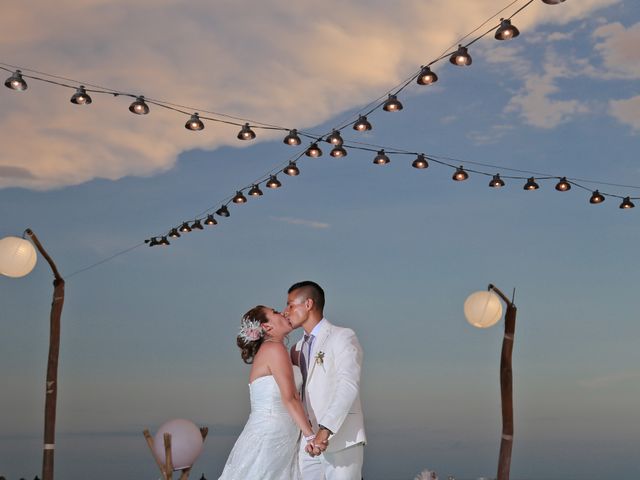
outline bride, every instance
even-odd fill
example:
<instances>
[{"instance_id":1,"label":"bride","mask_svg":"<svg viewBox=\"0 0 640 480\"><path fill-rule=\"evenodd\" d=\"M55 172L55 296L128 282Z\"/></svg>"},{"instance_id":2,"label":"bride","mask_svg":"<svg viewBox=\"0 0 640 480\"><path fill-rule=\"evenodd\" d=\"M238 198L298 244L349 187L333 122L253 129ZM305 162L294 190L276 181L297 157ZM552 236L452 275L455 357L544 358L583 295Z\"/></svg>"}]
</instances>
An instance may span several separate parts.
<instances>
[{"instance_id":1,"label":"bride","mask_svg":"<svg viewBox=\"0 0 640 480\"><path fill-rule=\"evenodd\" d=\"M302 376L298 367L293 367L284 342L285 336L293 330L288 320L278 312L265 306L255 306L243 316L237 342L244 362L252 365L249 382L251 413L227 460L224 470L219 480L299 480L301 476L298 465L298 442L301 430L305 443L312 445L315 437L297 392L302 382Z\"/></svg>"}]
</instances>

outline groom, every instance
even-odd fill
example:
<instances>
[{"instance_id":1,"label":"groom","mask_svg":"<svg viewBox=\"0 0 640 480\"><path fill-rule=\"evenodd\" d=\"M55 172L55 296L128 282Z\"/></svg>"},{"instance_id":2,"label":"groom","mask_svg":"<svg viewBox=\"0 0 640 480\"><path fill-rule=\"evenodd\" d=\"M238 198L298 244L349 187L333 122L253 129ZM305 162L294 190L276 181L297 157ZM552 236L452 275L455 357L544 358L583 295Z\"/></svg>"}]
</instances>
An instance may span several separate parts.
<instances>
[{"instance_id":1,"label":"groom","mask_svg":"<svg viewBox=\"0 0 640 480\"><path fill-rule=\"evenodd\" d=\"M316 435L314 442L316 449L313 456L304 451L305 445L301 441L300 464L303 480L362 480L363 448L366 441L359 392L362 357L362 349L353 330L332 325L323 315L325 299L323 290L316 282L305 281L292 285L288 291L287 305L284 314L294 328L302 327L305 335L292 349L292 361L299 366L303 374L302 401Z\"/></svg>"}]
</instances>

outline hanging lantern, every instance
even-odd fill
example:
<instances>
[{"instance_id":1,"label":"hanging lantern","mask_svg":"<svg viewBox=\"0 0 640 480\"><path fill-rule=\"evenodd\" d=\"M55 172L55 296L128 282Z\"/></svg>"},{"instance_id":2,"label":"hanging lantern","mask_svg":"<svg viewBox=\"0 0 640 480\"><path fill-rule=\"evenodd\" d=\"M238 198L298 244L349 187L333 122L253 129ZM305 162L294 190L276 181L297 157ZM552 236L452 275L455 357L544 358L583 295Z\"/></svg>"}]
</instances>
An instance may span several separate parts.
<instances>
[{"instance_id":1,"label":"hanging lantern","mask_svg":"<svg viewBox=\"0 0 640 480\"><path fill-rule=\"evenodd\" d=\"M131 103L129 107L129 111L135 114L140 115L144 115L148 114L150 110L148 106L145 101L144 96L138 96L135 101Z\"/></svg>"},{"instance_id":2,"label":"hanging lantern","mask_svg":"<svg viewBox=\"0 0 640 480\"><path fill-rule=\"evenodd\" d=\"M529 177L526 183L523 188L525 190L535 190L539 189L539 186L534 177Z\"/></svg>"},{"instance_id":3,"label":"hanging lantern","mask_svg":"<svg viewBox=\"0 0 640 480\"><path fill-rule=\"evenodd\" d=\"M427 66L421 68L422 69L416 80L417 84L422 85L429 85L434 83L438 81L437 75Z\"/></svg>"},{"instance_id":4,"label":"hanging lantern","mask_svg":"<svg viewBox=\"0 0 640 480\"><path fill-rule=\"evenodd\" d=\"M501 178L499 174L495 174L489 184L489 186L493 188L498 188L502 187L506 184L505 183Z\"/></svg>"},{"instance_id":5,"label":"hanging lantern","mask_svg":"<svg viewBox=\"0 0 640 480\"><path fill-rule=\"evenodd\" d=\"M501 25L496 31L495 35L495 39L500 40L508 40L517 37L520 33L516 27L512 25L510 19L501 19Z\"/></svg>"},{"instance_id":6,"label":"hanging lantern","mask_svg":"<svg viewBox=\"0 0 640 480\"><path fill-rule=\"evenodd\" d=\"M92 103L92 98L88 95L84 86L80 86L73 95L70 100L71 103L79 105L87 105Z\"/></svg>"},{"instance_id":7,"label":"hanging lantern","mask_svg":"<svg viewBox=\"0 0 640 480\"><path fill-rule=\"evenodd\" d=\"M190 118L185 124L185 128L189 130L195 131L199 131L204 129L204 124L199 117L199 113L194 113Z\"/></svg>"},{"instance_id":8,"label":"hanging lantern","mask_svg":"<svg viewBox=\"0 0 640 480\"><path fill-rule=\"evenodd\" d=\"M334 129L331 134L327 137L326 141L332 145L341 146L343 145L343 139L341 136L340 131Z\"/></svg>"},{"instance_id":9,"label":"hanging lantern","mask_svg":"<svg viewBox=\"0 0 640 480\"><path fill-rule=\"evenodd\" d=\"M384 165L390 163L390 159L389 158L386 154L384 150L384 149L380 150L379 150L373 161L374 164L380 165Z\"/></svg>"},{"instance_id":10,"label":"hanging lantern","mask_svg":"<svg viewBox=\"0 0 640 480\"><path fill-rule=\"evenodd\" d=\"M428 168L428 162L424 154L418 154L416 158L412 163L412 167L418 169L424 169Z\"/></svg>"},{"instance_id":11,"label":"hanging lantern","mask_svg":"<svg viewBox=\"0 0 640 480\"><path fill-rule=\"evenodd\" d=\"M283 143L288 144L286 145L296 146L301 144L301 140L297 132L297 129L294 129L290 130L288 135L283 139Z\"/></svg>"},{"instance_id":12,"label":"hanging lantern","mask_svg":"<svg viewBox=\"0 0 640 480\"><path fill-rule=\"evenodd\" d=\"M468 48L459 44L458 50L450 56L450 63L457 66L468 66L472 64L472 59L468 52Z\"/></svg>"},{"instance_id":13,"label":"hanging lantern","mask_svg":"<svg viewBox=\"0 0 640 480\"><path fill-rule=\"evenodd\" d=\"M396 95L389 94L388 98L385 102L383 106L383 110L389 112L399 111L403 109L403 107L402 103L398 100Z\"/></svg>"},{"instance_id":14,"label":"hanging lantern","mask_svg":"<svg viewBox=\"0 0 640 480\"><path fill-rule=\"evenodd\" d=\"M464 302L464 314L468 322L472 325L478 328L487 328L492 326L498 322L502 316L503 310L502 304L498 296L494 293L490 291L479 291L470 295Z\"/></svg>"},{"instance_id":15,"label":"hanging lantern","mask_svg":"<svg viewBox=\"0 0 640 480\"><path fill-rule=\"evenodd\" d=\"M19 237L9 236L4 238L0 239L0 274L10 277L15 278L23 277L31 272L35 266L37 261L37 253L32 243Z\"/></svg>"},{"instance_id":16,"label":"hanging lantern","mask_svg":"<svg viewBox=\"0 0 640 480\"><path fill-rule=\"evenodd\" d=\"M21 70L17 70L8 78L7 78L4 84L7 88L18 91L22 91L27 90L28 86L21 73Z\"/></svg>"}]
</instances>

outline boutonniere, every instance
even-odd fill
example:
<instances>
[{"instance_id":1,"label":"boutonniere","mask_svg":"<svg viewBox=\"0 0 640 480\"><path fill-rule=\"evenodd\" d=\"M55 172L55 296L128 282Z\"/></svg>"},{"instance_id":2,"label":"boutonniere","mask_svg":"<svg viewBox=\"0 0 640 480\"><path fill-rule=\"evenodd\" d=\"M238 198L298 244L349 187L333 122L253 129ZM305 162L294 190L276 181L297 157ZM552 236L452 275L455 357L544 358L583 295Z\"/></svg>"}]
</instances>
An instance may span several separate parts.
<instances>
[{"instance_id":1,"label":"boutonniere","mask_svg":"<svg viewBox=\"0 0 640 480\"><path fill-rule=\"evenodd\" d=\"M320 351L315 355L315 360L316 364L321 365L323 365L324 361L324 356L325 356L324 352Z\"/></svg>"}]
</instances>

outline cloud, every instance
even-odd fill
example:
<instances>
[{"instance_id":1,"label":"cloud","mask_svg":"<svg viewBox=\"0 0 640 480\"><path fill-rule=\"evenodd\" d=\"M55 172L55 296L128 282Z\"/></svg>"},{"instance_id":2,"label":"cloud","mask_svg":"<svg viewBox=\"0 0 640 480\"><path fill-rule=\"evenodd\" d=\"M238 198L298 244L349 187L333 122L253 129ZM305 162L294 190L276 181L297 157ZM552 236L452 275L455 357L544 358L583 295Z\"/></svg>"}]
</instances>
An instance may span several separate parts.
<instances>
[{"instance_id":1,"label":"cloud","mask_svg":"<svg viewBox=\"0 0 640 480\"><path fill-rule=\"evenodd\" d=\"M580 386L587 388L599 389L600 388L607 388L614 384L631 381L636 382L640 380L640 372L620 372L584 380L578 382Z\"/></svg>"},{"instance_id":2,"label":"cloud","mask_svg":"<svg viewBox=\"0 0 640 480\"><path fill-rule=\"evenodd\" d=\"M504 110L505 113L514 113L520 116L526 124L545 129L553 128L572 119L576 116L588 113L590 109L587 104L577 99L563 99L557 98L563 93L558 84L560 80L577 77L587 68L578 60L568 61L558 57L552 48L548 48L544 56L544 62L542 66L534 65L525 53L526 46L506 46L505 47L490 49L487 53L487 60L491 63L500 64L502 68L507 68L515 77L523 82L522 86L511 98ZM492 143L506 133L504 128L498 125L493 127L490 132L474 132L469 136L477 143Z\"/></svg>"},{"instance_id":3,"label":"cloud","mask_svg":"<svg viewBox=\"0 0 640 480\"><path fill-rule=\"evenodd\" d=\"M628 99L620 100L613 100L609 102L610 111L609 109L610 114L620 122L629 125L635 132L640 132L640 95Z\"/></svg>"},{"instance_id":4,"label":"cloud","mask_svg":"<svg viewBox=\"0 0 640 480\"><path fill-rule=\"evenodd\" d=\"M7 178L14 178L31 179L35 176L26 168L8 165L0 165L0 178L4 177Z\"/></svg>"},{"instance_id":5,"label":"cloud","mask_svg":"<svg viewBox=\"0 0 640 480\"><path fill-rule=\"evenodd\" d=\"M26 0L5 5L0 20L0 60L151 97L285 126L312 127L352 108L366 104L454 42L497 10L494 0L462 0L455 2L409 0L391 5L386 2L358 0L347 2L327 0L319 13L317 3L274 0L260 2L240 1L108 0L41 2ZM12 92L4 88L1 94L0 140L3 146L0 162L6 174L0 176L0 187L16 186L45 189L77 184L96 178L118 179L128 175L149 176L172 168L181 152L191 149L214 149L223 145L246 146L235 138L238 128L207 123L204 131L195 133L182 128L187 118L153 106L148 116L135 116L127 111L131 98L95 95L91 106L76 106L68 102L73 91L31 80L27 92ZM518 28L531 30L543 23L564 23L584 16L616 0L580 0L553 7L535 3L519 18ZM533 122L559 121L581 111L581 106L571 102L549 106L551 114L531 117ZM550 89L529 91L520 105L524 112L533 101L549 99ZM258 141L278 137L281 133L260 131Z\"/></svg>"},{"instance_id":6,"label":"cloud","mask_svg":"<svg viewBox=\"0 0 640 480\"><path fill-rule=\"evenodd\" d=\"M323 229L330 228L330 224L316 221L286 217L271 217L272 219L277 221L294 225L300 225L308 227L315 229Z\"/></svg>"},{"instance_id":7,"label":"cloud","mask_svg":"<svg viewBox=\"0 0 640 480\"><path fill-rule=\"evenodd\" d=\"M605 71L598 72L599 76L603 78L640 79L640 51L637 47L640 43L640 22L628 28L619 23L610 23L599 27L593 32L593 37L599 41L595 47L602 57L602 61Z\"/></svg>"},{"instance_id":8,"label":"cloud","mask_svg":"<svg viewBox=\"0 0 640 480\"><path fill-rule=\"evenodd\" d=\"M496 143L510 131L516 127L507 123L503 125L492 125L488 130L482 131L471 131L466 135L471 141L477 145L487 145Z\"/></svg>"}]
</instances>

